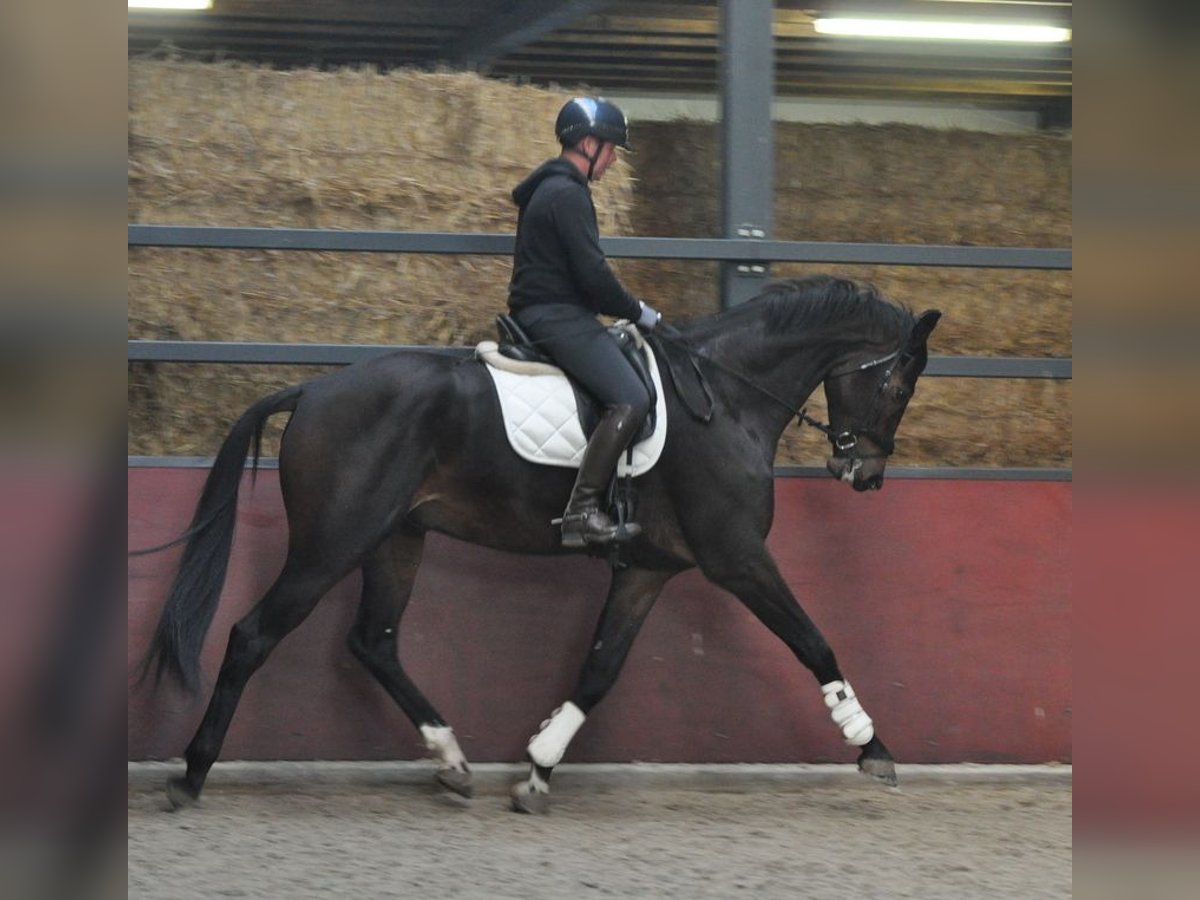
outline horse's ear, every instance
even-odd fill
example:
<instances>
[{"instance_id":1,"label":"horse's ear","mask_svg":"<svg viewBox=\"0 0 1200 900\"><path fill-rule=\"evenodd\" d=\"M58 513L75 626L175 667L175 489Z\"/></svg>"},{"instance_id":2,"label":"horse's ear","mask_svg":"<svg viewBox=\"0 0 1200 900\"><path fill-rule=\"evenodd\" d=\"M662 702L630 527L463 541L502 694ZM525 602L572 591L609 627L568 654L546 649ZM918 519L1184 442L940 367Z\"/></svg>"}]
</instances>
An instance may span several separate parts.
<instances>
[{"instance_id":1,"label":"horse's ear","mask_svg":"<svg viewBox=\"0 0 1200 900\"><path fill-rule=\"evenodd\" d=\"M907 346L909 350L916 350L925 344L929 335L936 325L942 314L940 310L927 310L920 315L909 338Z\"/></svg>"}]
</instances>

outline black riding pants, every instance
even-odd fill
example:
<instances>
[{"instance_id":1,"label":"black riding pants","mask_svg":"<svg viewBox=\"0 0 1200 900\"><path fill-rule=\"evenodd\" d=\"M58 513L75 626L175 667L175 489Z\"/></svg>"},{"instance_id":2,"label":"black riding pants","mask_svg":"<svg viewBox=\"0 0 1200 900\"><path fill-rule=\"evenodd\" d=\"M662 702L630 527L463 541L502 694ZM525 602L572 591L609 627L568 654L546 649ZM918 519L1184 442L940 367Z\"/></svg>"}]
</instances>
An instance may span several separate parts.
<instances>
[{"instance_id":1,"label":"black riding pants","mask_svg":"<svg viewBox=\"0 0 1200 900\"><path fill-rule=\"evenodd\" d=\"M541 351L546 353L566 372L608 408L620 405L630 406L637 422L642 421L650 410L650 396L616 342L590 311L576 304L539 304L513 312L515 318Z\"/></svg>"}]
</instances>

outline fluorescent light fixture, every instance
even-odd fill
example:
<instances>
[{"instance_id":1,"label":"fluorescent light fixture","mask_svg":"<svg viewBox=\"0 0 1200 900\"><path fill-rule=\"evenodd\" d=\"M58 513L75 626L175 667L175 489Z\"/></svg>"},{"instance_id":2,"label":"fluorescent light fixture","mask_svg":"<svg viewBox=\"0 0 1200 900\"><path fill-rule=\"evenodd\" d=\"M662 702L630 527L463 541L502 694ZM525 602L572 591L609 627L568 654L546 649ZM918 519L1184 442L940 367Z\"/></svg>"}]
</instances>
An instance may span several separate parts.
<instances>
[{"instance_id":1,"label":"fluorescent light fixture","mask_svg":"<svg viewBox=\"0 0 1200 900\"><path fill-rule=\"evenodd\" d=\"M845 36L945 40L965 40L1030 43L1053 43L1066 42L1071 39L1071 30L1067 28L1037 25L881 19L836 17L814 19L816 33Z\"/></svg>"},{"instance_id":2,"label":"fluorescent light fixture","mask_svg":"<svg viewBox=\"0 0 1200 900\"><path fill-rule=\"evenodd\" d=\"M213 4L213 0L128 0L128 9L193 10L203 10L210 9Z\"/></svg>"}]
</instances>

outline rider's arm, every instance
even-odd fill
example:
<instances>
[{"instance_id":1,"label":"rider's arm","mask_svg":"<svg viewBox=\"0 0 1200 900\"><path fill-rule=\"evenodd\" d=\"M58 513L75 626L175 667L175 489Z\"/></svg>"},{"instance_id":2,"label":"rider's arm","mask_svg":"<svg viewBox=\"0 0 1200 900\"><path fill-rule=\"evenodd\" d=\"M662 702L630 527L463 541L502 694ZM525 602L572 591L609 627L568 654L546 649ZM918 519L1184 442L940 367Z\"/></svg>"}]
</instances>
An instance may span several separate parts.
<instances>
[{"instance_id":1,"label":"rider's arm","mask_svg":"<svg viewBox=\"0 0 1200 900\"><path fill-rule=\"evenodd\" d=\"M582 189L563 191L555 200L553 208L554 221L565 251L571 275L580 292L595 312L636 321L642 315L642 308L638 301L626 290L610 267L600 246L594 208L586 191Z\"/></svg>"}]
</instances>

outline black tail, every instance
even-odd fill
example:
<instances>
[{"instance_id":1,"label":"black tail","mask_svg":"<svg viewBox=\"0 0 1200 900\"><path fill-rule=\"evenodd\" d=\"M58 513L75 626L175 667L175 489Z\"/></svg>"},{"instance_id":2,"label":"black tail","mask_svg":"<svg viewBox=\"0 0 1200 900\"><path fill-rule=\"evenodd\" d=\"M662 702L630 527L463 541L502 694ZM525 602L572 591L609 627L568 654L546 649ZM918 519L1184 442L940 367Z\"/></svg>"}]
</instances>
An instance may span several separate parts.
<instances>
[{"instance_id":1,"label":"black tail","mask_svg":"<svg viewBox=\"0 0 1200 900\"><path fill-rule=\"evenodd\" d=\"M276 413L295 410L302 391L302 386L295 386L258 401L239 418L222 445L206 481L189 530L186 547L147 655L141 665L141 679L154 669L156 685L167 671L192 694L198 691L201 648L216 610L225 580L235 526L238 492L252 437L254 441L254 462L256 470L263 427L267 418Z\"/></svg>"}]
</instances>

